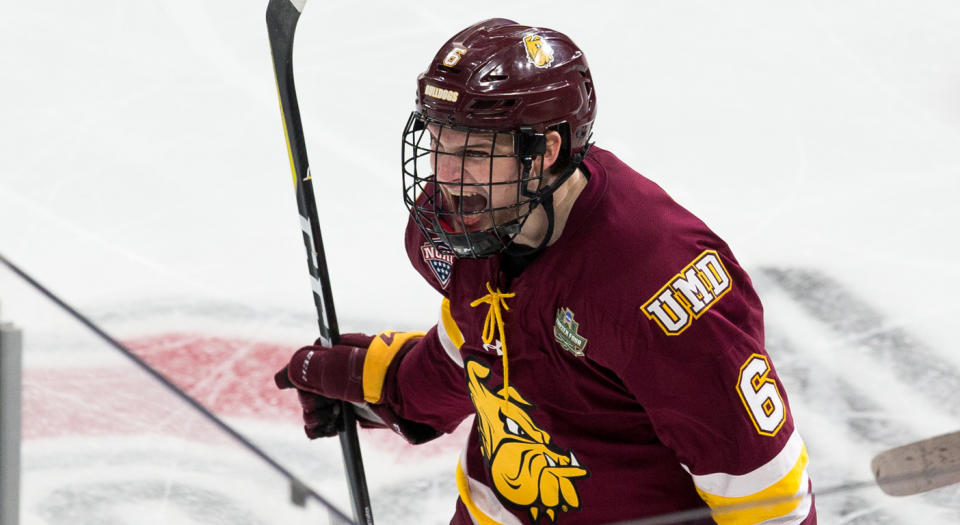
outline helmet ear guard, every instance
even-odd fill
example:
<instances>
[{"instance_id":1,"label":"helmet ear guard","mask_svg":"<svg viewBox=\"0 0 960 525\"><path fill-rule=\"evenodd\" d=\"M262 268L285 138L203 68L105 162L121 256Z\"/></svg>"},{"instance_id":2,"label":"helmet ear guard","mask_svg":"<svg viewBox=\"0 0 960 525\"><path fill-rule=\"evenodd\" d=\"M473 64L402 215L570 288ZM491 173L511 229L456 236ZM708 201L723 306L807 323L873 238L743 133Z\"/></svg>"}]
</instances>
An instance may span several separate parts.
<instances>
[{"instance_id":1,"label":"helmet ear guard","mask_svg":"<svg viewBox=\"0 0 960 525\"><path fill-rule=\"evenodd\" d=\"M546 154L546 138L544 134L535 132L531 127L524 126L520 128L515 136L515 152L522 160Z\"/></svg>"},{"instance_id":2,"label":"helmet ear guard","mask_svg":"<svg viewBox=\"0 0 960 525\"><path fill-rule=\"evenodd\" d=\"M540 191L543 180L542 162L539 177L530 177L533 167L534 160L538 157L542 159L546 152L546 136L541 133L537 133L530 127L520 127L519 132L514 135L514 149L520 163L520 194L529 199L532 207L540 202ZM537 179L537 187L530 191L529 184L533 179Z\"/></svg>"}]
</instances>

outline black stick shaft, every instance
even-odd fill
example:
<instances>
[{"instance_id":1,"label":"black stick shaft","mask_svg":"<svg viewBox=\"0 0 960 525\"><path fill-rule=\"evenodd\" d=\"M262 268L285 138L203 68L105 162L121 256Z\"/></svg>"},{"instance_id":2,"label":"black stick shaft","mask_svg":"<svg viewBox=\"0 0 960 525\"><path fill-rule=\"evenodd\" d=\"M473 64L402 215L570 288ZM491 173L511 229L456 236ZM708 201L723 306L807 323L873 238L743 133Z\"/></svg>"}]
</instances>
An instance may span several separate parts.
<instances>
[{"instance_id":1,"label":"black stick shaft","mask_svg":"<svg viewBox=\"0 0 960 525\"><path fill-rule=\"evenodd\" d=\"M292 49L296 25L306 0L269 0L266 17L286 140L296 194L314 299L318 314L319 327L321 336L327 344L335 344L339 338L339 332L318 218L293 76L292 59ZM357 431L356 418L352 405L343 402L344 430L339 434L350 490L355 518L363 525L373 525L373 520Z\"/></svg>"}]
</instances>

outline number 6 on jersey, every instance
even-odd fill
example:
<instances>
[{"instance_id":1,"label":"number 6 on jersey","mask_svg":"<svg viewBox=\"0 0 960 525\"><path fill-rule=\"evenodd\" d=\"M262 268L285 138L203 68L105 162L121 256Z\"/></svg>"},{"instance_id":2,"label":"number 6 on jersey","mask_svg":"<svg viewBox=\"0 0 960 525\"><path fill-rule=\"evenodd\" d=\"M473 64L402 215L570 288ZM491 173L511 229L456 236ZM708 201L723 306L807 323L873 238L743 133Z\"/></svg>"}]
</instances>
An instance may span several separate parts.
<instances>
[{"instance_id":1,"label":"number 6 on jersey","mask_svg":"<svg viewBox=\"0 0 960 525\"><path fill-rule=\"evenodd\" d=\"M767 436L775 436L782 426L786 419L786 413L785 406L775 380L767 376L771 370L767 357L759 354L752 354L741 368L738 384L738 392L759 434Z\"/></svg>"}]
</instances>

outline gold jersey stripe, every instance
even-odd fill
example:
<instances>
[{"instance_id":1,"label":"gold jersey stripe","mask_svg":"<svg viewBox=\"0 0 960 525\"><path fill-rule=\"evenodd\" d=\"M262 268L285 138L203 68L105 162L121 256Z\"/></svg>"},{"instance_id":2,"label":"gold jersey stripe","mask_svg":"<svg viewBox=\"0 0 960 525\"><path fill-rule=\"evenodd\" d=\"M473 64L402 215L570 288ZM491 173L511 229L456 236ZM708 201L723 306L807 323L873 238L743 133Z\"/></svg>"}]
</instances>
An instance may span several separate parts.
<instances>
[{"instance_id":1,"label":"gold jersey stripe","mask_svg":"<svg viewBox=\"0 0 960 525\"><path fill-rule=\"evenodd\" d=\"M765 489L778 482L789 472L793 469L801 455L804 444L800 434L794 430L777 455L765 464L745 474L735 475L720 472L699 475L693 474L687 466L682 465L691 475L696 486L708 493L715 495L733 498L748 496Z\"/></svg>"},{"instance_id":2,"label":"gold jersey stripe","mask_svg":"<svg viewBox=\"0 0 960 525\"><path fill-rule=\"evenodd\" d=\"M388 368L398 351L403 347L405 343L414 338L420 338L424 336L425 332L397 332L392 330L383 332L374 338L368 349L364 360L362 381L365 401L369 403L378 403L381 399L383 386Z\"/></svg>"},{"instance_id":3,"label":"gold jersey stripe","mask_svg":"<svg viewBox=\"0 0 960 525\"><path fill-rule=\"evenodd\" d=\"M493 492L486 486L468 477L465 471L462 454L456 469L456 478L459 497L477 525L522 525L521 521L500 504ZM478 490L478 501L475 501L471 489L471 481ZM482 510L480 506L486 506L488 511ZM494 514L496 518L490 516Z\"/></svg>"},{"instance_id":4,"label":"gold jersey stripe","mask_svg":"<svg viewBox=\"0 0 960 525\"><path fill-rule=\"evenodd\" d=\"M441 307L441 319L442 327L450 340L458 350L463 346L464 340L461 331L452 316L450 309L450 300L444 297Z\"/></svg>"},{"instance_id":5,"label":"gold jersey stripe","mask_svg":"<svg viewBox=\"0 0 960 525\"><path fill-rule=\"evenodd\" d=\"M807 483L806 467L808 462L808 454L804 444L800 455L792 469L783 477L774 484L765 489L750 495L739 497L727 497L711 494L697 487L698 492L703 500L712 508L739 505L771 499L778 499L777 503L742 510L723 512L714 512L713 518L720 525L747 525L762 522L769 519L784 516L791 513L799 506L806 494L806 489L803 485Z\"/></svg>"},{"instance_id":6,"label":"gold jersey stripe","mask_svg":"<svg viewBox=\"0 0 960 525\"><path fill-rule=\"evenodd\" d=\"M461 500L467 508L469 512L478 525L500 525L499 523L490 518L479 509L473 501L469 490L469 486L466 475L458 462L456 474L457 487Z\"/></svg>"}]
</instances>

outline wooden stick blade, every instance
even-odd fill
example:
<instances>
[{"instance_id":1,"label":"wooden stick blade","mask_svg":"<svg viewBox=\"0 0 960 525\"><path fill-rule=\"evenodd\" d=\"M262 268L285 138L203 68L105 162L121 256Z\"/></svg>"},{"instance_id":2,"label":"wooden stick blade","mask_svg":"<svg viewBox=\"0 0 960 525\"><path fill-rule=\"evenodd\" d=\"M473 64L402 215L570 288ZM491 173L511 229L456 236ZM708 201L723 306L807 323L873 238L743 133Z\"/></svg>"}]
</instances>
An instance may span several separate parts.
<instances>
[{"instance_id":1,"label":"wooden stick blade","mask_svg":"<svg viewBox=\"0 0 960 525\"><path fill-rule=\"evenodd\" d=\"M871 461L871 467L878 484L885 493L892 496L908 496L943 487L960 482L960 431L958 431L909 444L880 453Z\"/></svg>"}]
</instances>

